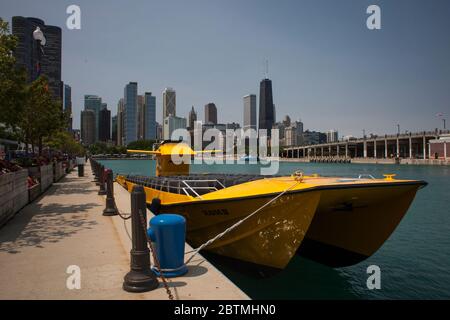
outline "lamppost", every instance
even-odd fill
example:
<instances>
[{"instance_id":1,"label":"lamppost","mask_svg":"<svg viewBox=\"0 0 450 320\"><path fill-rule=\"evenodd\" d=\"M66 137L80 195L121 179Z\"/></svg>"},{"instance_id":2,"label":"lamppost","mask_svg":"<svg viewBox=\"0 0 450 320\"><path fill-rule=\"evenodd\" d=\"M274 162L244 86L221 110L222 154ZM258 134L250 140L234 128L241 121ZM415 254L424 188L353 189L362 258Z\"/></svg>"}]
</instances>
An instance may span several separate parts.
<instances>
[{"instance_id":1,"label":"lamppost","mask_svg":"<svg viewBox=\"0 0 450 320\"><path fill-rule=\"evenodd\" d=\"M399 136L400 134L400 124L397 124L398 134Z\"/></svg>"},{"instance_id":2,"label":"lamppost","mask_svg":"<svg viewBox=\"0 0 450 320\"><path fill-rule=\"evenodd\" d=\"M33 39L36 40L38 49L37 56L37 62L36 69L37 73L36 79L38 78L40 74L41 64L41 55L45 53L44 52L43 47L44 47L46 43L46 39L43 33L39 27L35 27L37 28L33 31Z\"/></svg>"},{"instance_id":3,"label":"lamppost","mask_svg":"<svg viewBox=\"0 0 450 320\"><path fill-rule=\"evenodd\" d=\"M46 43L46 39L43 33L39 27L35 27L37 28L33 31L33 38L36 42L37 46L37 55L36 72L36 76L34 80L36 80L39 78L41 70L41 57L44 53L43 47ZM35 150L33 148L33 154ZM28 146L27 149L28 151Z\"/></svg>"}]
</instances>

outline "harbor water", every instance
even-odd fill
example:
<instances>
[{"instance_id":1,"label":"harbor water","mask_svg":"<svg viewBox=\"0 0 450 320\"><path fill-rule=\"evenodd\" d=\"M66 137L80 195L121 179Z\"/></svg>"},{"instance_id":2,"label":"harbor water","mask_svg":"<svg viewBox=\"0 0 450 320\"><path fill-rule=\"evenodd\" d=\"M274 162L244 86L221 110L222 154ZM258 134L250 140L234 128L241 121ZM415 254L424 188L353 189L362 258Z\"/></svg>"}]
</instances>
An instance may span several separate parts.
<instances>
[{"instance_id":1,"label":"harbor water","mask_svg":"<svg viewBox=\"0 0 450 320\"><path fill-rule=\"evenodd\" d=\"M378 178L387 173L395 173L397 178L425 180L430 184L419 192L408 212L392 235L372 257L354 266L336 269L331 268L300 257L294 257L286 269L273 277L261 279L241 272L227 265L212 261L222 272L251 297L255 299L428 299L450 299L450 166L391 165L353 164L299 163L286 163L280 162L279 174L290 174L300 169L307 174L317 173L323 175L357 177L361 174L370 174ZM116 173L149 175L154 176L156 163L152 160L105 160L101 162ZM192 165L192 172L213 173L260 173L259 165L243 164L241 165ZM378 265L381 271L381 289L368 290L366 283L369 276L366 268L371 265Z\"/></svg>"}]
</instances>

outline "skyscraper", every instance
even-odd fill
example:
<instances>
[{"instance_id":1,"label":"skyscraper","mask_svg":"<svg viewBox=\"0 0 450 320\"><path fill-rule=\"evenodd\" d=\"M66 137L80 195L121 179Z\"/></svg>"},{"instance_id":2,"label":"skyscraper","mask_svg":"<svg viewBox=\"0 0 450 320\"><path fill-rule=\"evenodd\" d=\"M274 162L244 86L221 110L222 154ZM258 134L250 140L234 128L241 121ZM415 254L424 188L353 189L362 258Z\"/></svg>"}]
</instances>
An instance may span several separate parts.
<instances>
[{"instance_id":1,"label":"skyscraper","mask_svg":"<svg viewBox=\"0 0 450 320\"><path fill-rule=\"evenodd\" d=\"M125 145L123 144L124 130L124 100L125 99L121 98L118 103L117 112L117 145L122 146L120 145Z\"/></svg>"},{"instance_id":2,"label":"skyscraper","mask_svg":"<svg viewBox=\"0 0 450 320\"><path fill-rule=\"evenodd\" d=\"M164 119L170 115L175 116L176 116L176 91L171 88L165 88L163 92L163 119Z\"/></svg>"},{"instance_id":3,"label":"skyscraper","mask_svg":"<svg viewBox=\"0 0 450 320\"><path fill-rule=\"evenodd\" d=\"M90 110L94 111L95 117L95 141L98 141L99 137L99 131L98 133L99 127L99 113L102 107L102 98L96 95L85 95L84 98L84 109L86 110Z\"/></svg>"},{"instance_id":4,"label":"skyscraper","mask_svg":"<svg viewBox=\"0 0 450 320\"><path fill-rule=\"evenodd\" d=\"M250 94L243 97L244 107L244 117L243 126L244 130L249 128L257 130L256 121L256 95L252 94Z\"/></svg>"},{"instance_id":5,"label":"skyscraper","mask_svg":"<svg viewBox=\"0 0 450 320\"><path fill-rule=\"evenodd\" d=\"M89 110L85 110L81 111L81 138L82 144L88 146L94 143L95 143L95 133L96 129L95 118L95 112L92 110L87 109Z\"/></svg>"},{"instance_id":6,"label":"skyscraper","mask_svg":"<svg viewBox=\"0 0 450 320\"><path fill-rule=\"evenodd\" d=\"M272 92L272 81L266 78L260 82L260 90L259 113L259 129L267 129L267 136L270 137L271 133L270 129L272 129L274 122L274 108Z\"/></svg>"},{"instance_id":7,"label":"skyscraper","mask_svg":"<svg viewBox=\"0 0 450 320\"><path fill-rule=\"evenodd\" d=\"M197 114L194 109L194 106L192 106L192 108L190 112L189 113L189 130L193 130L194 129L194 125L197 120Z\"/></svg>"},{"instance_id":8,"label":"skyscraper","mask_svg":"<svg viewBox=\"0 0 450 320\"><path fill-rule=\"evenodd\" d=\"M103 106L102 109L99 114L99 141L106 142L110 141L111 139L111 111L107 109L106 105L103 109Z\"/></svg>"},{"instance_id":9,"label":"skyscraper","mask_svg":"<svg viewBox=\"0 0 450 320\"><path fill-rule=\"evenodd\" d=\"M144 139L144 128L145 124L144 115L144 96L142 95L138 95L137 98L137 131L138 129L137 135L137 139L139 140Z\"/></svg>"},{"instance_id":10,"label":"skyscraper","mask_svg":"<svg viewBox=\"0 0 450 320\"><path fill-rule=\"evenodd\" d=\"M336 130L330 130L326 132L326 142L328 143L337 142L339 140L338 137L338 131Z\"/></svg>"},{"instance_id":11,"label":"skyscraper","mask_svg":"<svg viewBox=\"0 0 450 320\"><path fill-rule=\"evenodd\" d=\"M63 109L69 116L68 122L67 129L71 132L73 128L72 127L73 120L72 115L72 107L71 92L71 88L69 85L65 84L64 85Z\"/></svg>"},{"instance_id":12,"label":"skyscraper","mask_svg":"<svg viewBox=\"0 0 450 320\"><path fill-rule=\"evenodd\" d=\"M36 18L17 16L12 17L12 34L18 38L17 48L13 51L18 65L25 68L27 76L29 82L36 80L40 75L44 75L48 78L49 88L54 98L62 102L63 96L61 78L61 42L62 44L61 28L55 26L45 25L43 20ZM33 39L33 33L38 26L43 33L46 41L42 51L37 40Z\"/></svg>"},{"instance_id":13,"label":"skyscraper","mask_svg":"<svg viewBox=\"0 0 450 320\"><path fill-rule=\"evenodd\" d=\"M164 140L168 140L172 138L172 133L177 129L186 129L186 118L183 118L170 115L164 119L163 134L163 138Z\"/></svg>"},{"instance_id":14,"label":"skyscraper","mask_svg":"<svg viewBox=\"0 0 450 320\"><path fill-rule=\"evenodd\" d=\"M157 136L156 119L156 97L152 96L152 92L145 92L144 97L144 117L143 115L144 123L144 139L149 140L156 140Z\"/></svg>"},{"instance_id":15,"label":"skyscraper","mask_svg":"<svg viewBox=\"0 0 450 320\"><path fill-rule=\"evenodd\" d=\"M176 117L176 92L171 88L165 88L163 92L163 108L162 119L163 131L164 133L165 119L165 118L171 115Z\"/></svg>"},{"instance_id":16,"label":"skyscraper","mask_svg":"<svg viewBox=\"0 0 450 320\"><path fill-rule=\"evenodd\" d=\"M118 145L118 140L117 142L118 134L117 130L118 128L118 116L116 115L111 118L111 140L115 143L113 144Z\"/></svg>"},{"instance_id":17,"label":"skyscraper","mask_svg":"<svg viewBox=\"0 0 450 320\"><path fill-rule=\"evenodd\" d=\"M273 106L273 123L276 123L276 107L274 103Z\"/></svg>"},{"instance_id":18,"label":"skyscraper","mask_svg":"<svg viewBox=\"0 0 450 320\"><path fill-rule=\"evenodd\" d=\"M205 124L217 124L217 109L215 104L213 103L209 103L205 105Z\"/></svg>"},{"instance_id":19,"label":"skyscraper","mask_svg":"<svg viewBox=\"0 0 450 320\"><path fill-rule=\"evenodd\" d=\"M163 128L162 124L161 124L157 122L156 123L156 127L157 135L156 133L157 139L158 140L162 140L163 138Z\"/></svg>"},{"instance_id":20,"label":"skyscraper","mask_svg":"<svg viewBox=\"0 0 450 320\"><path fill-rule=\"evenodd\" d=\"M291 124L291 117L290 119L289 115L286 115L283 120L283 124L285 127L289 127Z\"/></svg>"},{"instance_id":21,"label":"skyscraper","mask_svg":"<svg viewBox=\"0 0 450 320\"><path fill-rule=\"evenodd\" d=\"M137 88L137 82L131 82L125 86L124 91L124 139L123 144L127 145L132 142L138 140L138 129L137 109L138 105Z\"/></svg>"}]
</instances>

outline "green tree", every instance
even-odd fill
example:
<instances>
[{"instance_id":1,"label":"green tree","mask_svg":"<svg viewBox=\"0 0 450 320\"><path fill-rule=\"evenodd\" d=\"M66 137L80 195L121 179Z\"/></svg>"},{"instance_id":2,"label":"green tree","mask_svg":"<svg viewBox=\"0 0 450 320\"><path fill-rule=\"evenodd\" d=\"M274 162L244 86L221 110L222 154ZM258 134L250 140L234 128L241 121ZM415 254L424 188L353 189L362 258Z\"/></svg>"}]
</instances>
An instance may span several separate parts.
<instances>
[{"instance_id":1,"label":"green tree","mask_svg":"<svg viewBox=\"0 0 450 320\"><path fill-rule=\"evenodd\" d=\"M39 153L40 155L42 153L43 139L51 136L59 131L64 130L67 122L59 101L56 102L49 91L47 78L44 76L40 76L37 80L33 81L27 89L24 107L19 123L19 127L21 128L25 142L28 144L30 141L32 145L38 145Z\"/></svg>"},{"instance_id":2,"label":"green tree","mask_svg":"<svg viewBox=\"0 0 450 320\"><path fill-rule=\"evenodd\" d=\"M44 140L45 144L51 148L59 150L64 153L71 155L77 155L81 156L85 154L85 148L73 138L72 134L67 131L60 131Z\"/></svg>"},{"instance_id":3,"label":"green tree","mask_svg":"<svg viewBox=\"0 0 450 320\"><path fill-rule=\"evenodd\" d=\"M88 147L89 152L94 155L99 154L126 154L128 149L124 146L111 146L103 142L98 142L93 144Z\"/></svg>"},{"instance_id":4,"label":"green tree","mask_svg":"<svg viewBox=\"0 0 450 320\"><path fill-rule=\"evenodd\" d=\"M9 33L8 23L0 18L0 121L7 129L16 130L24 107L25 91L26 78L25 71L17 68L13 52L17 45L17 38Z\"/></svg>"},{"instance_id":5,"label":"green tree","mask_svg":"<svg viewBox=\"0 0 450 320\"><path fill-rule=\"evenodd\" d=\"M17 45L17 38L10 34L8 23L0 18L0 121L2 128L0 134L4 135L8 133L11 136L15 136L22 140L27 144L38 145L39 149L41 155L44 139L53 135L66 128L67 125L68 115L62 111L62 106L60 101L55 101L48 89L48 82L44 75L28 85L24 68L18 68L13 53Z\"/></svg>"},{"instance_id":6,"label":"green tree","mask_svg":"<svg viewBox=\"0 0 450 320\"><path fill-rule=\"evenodd\" d=\"M102 142L97 142L89 146L89 152L94 155L99 154L106 154L108 151L108 147L106 143Z\"/></svg>"},{"instance_id":7,"label":"green tree","mask_svg":"<svg viewBox=\"0 0 450 320\"><path fill-rule=\"evenodd\" d=\"M143 150L153 150L153 144L157 141L153 140L139 140L129 143L127 146L128 149Z\"/></svg>"},{"instance_id":8,"label":"green tree","mask_svg":"<svg viewBox=\"0 0 450 320\"><path fill-rule=\"evenodd\" d=\"M124 146L113 146L112 148L111 146L111 150L107 153L114 154L126 154L127 152L127 148Z\"/></svg>"}]
</instances>

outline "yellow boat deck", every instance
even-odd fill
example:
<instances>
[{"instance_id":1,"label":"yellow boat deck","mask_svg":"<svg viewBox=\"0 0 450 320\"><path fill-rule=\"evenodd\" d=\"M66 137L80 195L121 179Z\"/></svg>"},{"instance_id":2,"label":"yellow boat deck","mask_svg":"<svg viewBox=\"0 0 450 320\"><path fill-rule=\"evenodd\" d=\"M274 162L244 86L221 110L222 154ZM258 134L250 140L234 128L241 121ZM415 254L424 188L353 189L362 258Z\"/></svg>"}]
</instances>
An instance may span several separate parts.
<instances>
[{"instance_id":1,"label":"yellow boat deck","mask_svg":"<svg viewBox=\"0 0 450 320\"><path fill-rule=\"evenodd\" d=\"M343 187L350 187L382 185L394 185L414 183L418 181L412 180L395 180L389 175L385 179L363 178L326 177L315 175L299 177L293 176L263 177L253 180L229 186L223 185L215 190L213 189L198 196L189 192L183 193L180 187L174 191L168 188L163 188L153 187L145 184L145 180L141 177L137 179L134 177L119 176L115 179L130 192L135 184L143 184L146 189L151 189L151 199L147 199L149 203L156 197L160 199L162 204L169 205L184 202L217 200L258 196L274 194L275 195L289 189L289 192L304 191L308 189L317 189ZM205 174L198 180L211 181L210 178L217 176ZM168 181L165 177L154 178L163 181ZM233 174L228 176L233 179ZM190 188L183 188L188 190ZM181 177L181 183L183 178Z\"/></svg>"}]
</instances>

